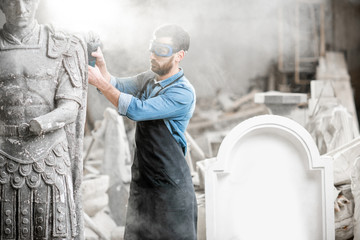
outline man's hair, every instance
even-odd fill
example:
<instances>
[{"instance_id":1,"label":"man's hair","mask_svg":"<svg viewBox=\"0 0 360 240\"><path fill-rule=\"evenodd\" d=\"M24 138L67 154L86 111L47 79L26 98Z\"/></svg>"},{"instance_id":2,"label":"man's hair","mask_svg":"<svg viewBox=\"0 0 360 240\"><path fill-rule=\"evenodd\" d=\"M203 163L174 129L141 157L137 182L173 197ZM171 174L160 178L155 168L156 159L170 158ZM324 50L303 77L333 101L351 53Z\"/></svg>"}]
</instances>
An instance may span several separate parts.
<instances>
[{"instance_id":1,"label":"man's hair","mask_svg":"<svg viewBox=\"0 0 360 240\"><path fill-rule=\"evenodd\" d=\"M177 25L171 24L167 24L169 25L163 25L154 30L154 37L157 38L165 37L169 37L171 38L173 43L173 47L178 50L181 50L188 51L190 44L190 37L188 32L187 32L181 27Z\"/></svg>"}]
</instances>

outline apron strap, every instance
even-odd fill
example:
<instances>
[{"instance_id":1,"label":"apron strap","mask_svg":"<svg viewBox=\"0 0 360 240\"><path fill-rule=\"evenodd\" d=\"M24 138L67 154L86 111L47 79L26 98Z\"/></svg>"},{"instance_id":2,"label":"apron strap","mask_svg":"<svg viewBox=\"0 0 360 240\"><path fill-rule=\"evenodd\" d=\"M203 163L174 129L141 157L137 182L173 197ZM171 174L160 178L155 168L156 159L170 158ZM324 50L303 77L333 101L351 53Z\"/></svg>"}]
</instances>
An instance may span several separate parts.
<instances>
[{"instance_id":1,"label":"apron strap","mask_svg":"<svg viewBox=\"0 0 360 240\"><path fill-rule=\"evenodd\" d=\"M142 98L141 97L144 93L146 89L148 84L149 84L152 79L153 81L153 78L149 78L151 79L148 79L141 90L138 95L138 98Z\"/></svg>"},{"instance_id":2,"label":"apron strap","mask_svg":"<svg viewBox=\"0 0 360 240\"><path fill-rule=\"evenodd\" d=\"M154 96L154 97L158 96L161 91L168 87L176 82L184 76L184 74L183 74L176 79L167 85L163 87L161 87L161 88ZM140 92L139 91L138 97L141 98L141 97L145 92L147 87L150 82L151 81L155 79L151 78L147 80ZM155 86L154 84L153 89Z\"/></svg>"},{"instance_id":3,"label":"apron strap","mask_svg":"<svg viewBox=\"0 0 360 240\"><path fill-rule=\"evenodd\" d=\"M154 96L154 97L158 96L160 92L169 86L173 84L183 77L185 75L183 74L176 79L167 85L163 87L161 87L161 88Z\"/></svg>"}]
</instances>

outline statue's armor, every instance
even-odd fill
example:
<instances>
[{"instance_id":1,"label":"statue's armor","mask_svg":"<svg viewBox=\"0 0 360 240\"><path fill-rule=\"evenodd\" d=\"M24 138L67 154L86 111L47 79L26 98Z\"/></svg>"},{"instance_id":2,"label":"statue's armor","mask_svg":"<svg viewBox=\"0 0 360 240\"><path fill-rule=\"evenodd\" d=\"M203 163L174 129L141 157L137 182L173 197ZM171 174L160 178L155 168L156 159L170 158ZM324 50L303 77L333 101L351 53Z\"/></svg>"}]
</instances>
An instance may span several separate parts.
<instances>
[{"instance_id":1,"label":"statue's armor","mask_svg":"<svg viewBox=\"0 0 360 240\"><path fill-rule=\"evenodd\" d=\"M64 99L81 103L81 78L74 48L77 44L76 39L72 36L56 32L48 27L38 25L34 39L29 45L10 44L4 37L4 32L0 31L0 204L0 239L70 239L76 236L76 215L73 196L73 184L71 174L71 163L68 148L67 136L63 126L56 130L44 133L39 136L32 135L27 132L21 135L21 126L26 126L33 119L53 111L57 106L57 100Z\"/></svg>"}]
</instances>

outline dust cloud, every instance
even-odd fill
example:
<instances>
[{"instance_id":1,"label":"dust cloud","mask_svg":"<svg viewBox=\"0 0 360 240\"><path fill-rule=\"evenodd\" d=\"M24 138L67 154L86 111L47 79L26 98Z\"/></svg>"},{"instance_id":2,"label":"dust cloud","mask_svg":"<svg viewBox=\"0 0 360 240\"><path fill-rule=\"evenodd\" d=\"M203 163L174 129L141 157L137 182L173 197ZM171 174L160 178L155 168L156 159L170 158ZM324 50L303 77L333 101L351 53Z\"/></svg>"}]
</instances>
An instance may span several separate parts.
<instances>
[{"instance_id":1,"label":"dust cloud","mask_svg":"<svg viewBox=\"0 0 360 240\"><path fill-rule=\"evenodd\" d=\"M167 23L174 23L182 26L191 34L191 42L189 51L182 63L185 73L196 89L198 96L211 95L215 94L217 90L222 90L242 94L247 92L251 84L251 80L259 76L267 76L269 68L278 60L280 39L283 45L282 50L286 60L290 62L290 67L294 55L295 13L296 0L226 0L222 1L210 0L105 0L100 2L93 0L79 0L75 1L65 0L41 0L38 13L40 23L49 23L76 31L93 31L99 34L103 43L103 50L111 73L117 76L127 76L136 74L149 69L149 58L148 47L152 32L157 26ZM300 10L300 27L313 26L314 22L305 10ZM312 42L305 42L301 51L307 53ZM279 18L279 10L283 8L283 18ZM329 5L329 0L317 0ZM301 35L303 39L307 39L311 36ZM279 34L280 25L282 30Z\"/></svg>"}]
</instances>

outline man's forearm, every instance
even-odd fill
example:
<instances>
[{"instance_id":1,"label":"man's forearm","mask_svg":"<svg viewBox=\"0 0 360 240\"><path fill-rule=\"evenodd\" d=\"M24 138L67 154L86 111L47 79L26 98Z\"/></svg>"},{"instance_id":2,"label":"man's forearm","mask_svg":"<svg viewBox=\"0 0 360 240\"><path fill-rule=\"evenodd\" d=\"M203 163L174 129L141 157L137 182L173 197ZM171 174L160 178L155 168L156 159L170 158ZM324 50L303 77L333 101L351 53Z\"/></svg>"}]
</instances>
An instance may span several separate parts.
<instances>
[{"instance_id":1,"label":"man's forearm","mask_svg":"<svg viewBox=\"0 0 360 240\"><path fill-rule=\"evenodd\" d=\"M110 82L111 78L111 75L107 70L104 74L103 72L103 75L106 81L109 82Z\"/></svg>"},{"instance_id":2,"label":"man's forearm","mask_svg":"<svg viewBox=\"0 0 360 240\"><path fill-rule=\"evenodd\" d=\"M106 71L102 73L100 69L96 66L95 68L90 66L88 68L88 76L89 84L93 85L100 90L105 97L115 106L118 107L118 102L120 95L120 91L116 88L110 83L111 75Z\"/></svg>"},{"instance_id":3,"label":"man's forearm","mask_svg":"<svg viewBox=\"0 0 360 240\"><path fill-rule=\"evenodd\" d=\"M98 88L107 99L116 107L118 107L118 103L120 95L121 94L120 91L113 86L112 86L110 82L106 81L106 82L104 81Z\"/></svg>"}]
</instances>

